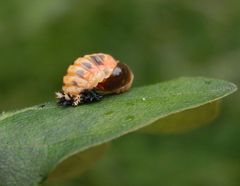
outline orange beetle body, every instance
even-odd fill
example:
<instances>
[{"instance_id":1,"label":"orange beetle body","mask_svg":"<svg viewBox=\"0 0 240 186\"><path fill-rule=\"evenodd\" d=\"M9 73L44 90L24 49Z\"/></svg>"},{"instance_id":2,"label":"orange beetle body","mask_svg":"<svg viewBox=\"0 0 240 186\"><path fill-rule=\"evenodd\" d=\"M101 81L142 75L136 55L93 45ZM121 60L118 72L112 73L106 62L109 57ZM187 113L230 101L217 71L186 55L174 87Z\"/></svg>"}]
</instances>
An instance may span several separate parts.
<instances>
[{"instance_id":1,"label":"orange beetle body","mask_svg":"<svg viewBox=\"0 0 240 186\"><path fill-rule=\"evenodd\" d=\"M80 57L74 61L74 63L68 67L67 73L63 79L63 84L62 91L56 93L57 98L60 105L67 106L69 105L76 106L83 103L87 103L97 101L101 99L104 94L119 93L127 91L131 87L133 80L133 73L127 65L120 63L116 60L110 55L101 53L96 54L86 55L84 57Z\"/></svg>"}]
</instances>

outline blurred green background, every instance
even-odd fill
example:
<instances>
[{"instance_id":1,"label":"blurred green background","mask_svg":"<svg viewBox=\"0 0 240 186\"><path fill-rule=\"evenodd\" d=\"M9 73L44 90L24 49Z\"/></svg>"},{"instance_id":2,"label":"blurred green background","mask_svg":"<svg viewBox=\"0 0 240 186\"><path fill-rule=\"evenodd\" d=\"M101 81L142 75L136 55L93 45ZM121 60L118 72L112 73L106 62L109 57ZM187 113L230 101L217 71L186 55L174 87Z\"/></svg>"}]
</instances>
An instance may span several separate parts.
<instances>
[{"instance_id":1,"label":"blurred green background","mask_svg":"<svg viewBox=\"0 0 240 186\"><path fill-rule=\"evenodd\" d=\"M33 105L54 99L54 92L61 88L62 79L67 67L76 58L85 54L97 52L109 53L121 61L130 65L135 75L134 87L167 80L183 76L204 76L225 79L240 85L240 1L236 0L192 0L123 0L119 1L105 0L82 1L78 0L10 0L0 2L0 111L12 110ZM238 92L225 100L222 109L222 115L211 125L182 135L165 135L153 136L134 133L114 141L104 157L96 166L79 178L62 184L70 186L80 185L89 186L150 186L167 185L236 186L240 185L240 117L240 95Z\"/></svg>"}]
</instances>

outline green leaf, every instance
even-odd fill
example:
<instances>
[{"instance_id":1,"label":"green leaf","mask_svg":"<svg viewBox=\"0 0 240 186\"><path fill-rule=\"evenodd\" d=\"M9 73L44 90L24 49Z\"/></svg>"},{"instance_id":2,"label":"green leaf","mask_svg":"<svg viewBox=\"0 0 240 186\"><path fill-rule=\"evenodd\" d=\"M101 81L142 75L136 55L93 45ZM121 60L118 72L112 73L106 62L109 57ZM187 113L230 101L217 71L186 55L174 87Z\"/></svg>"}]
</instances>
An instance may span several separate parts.
<instances>
[{"instance_id":1,"label":"green leaf","mask_svg":"<svg viewBox=\"0 0 240 186\"><path fill-rule=\"evenodd\" d=\"M139 132L151 134L157 134L166 133L164 134L179 133L186 132L192 129L194 129L209 123L215 119L219 114L220 106L220 102L218 101L214 101L198 107L191 109L186 110L178 113L172 114L157 121L146 127L142 128Z\"/></svg>"},{"instance_id":2,"label":"green leaf","mask_svg":"<svg viewBox=\"0 0 240 186\"><path fill-rule=\"evenodd\" d=\"M105 143L128 133L132 132L173 114L179 113L187 110L199 107L218 100L232 93L237 89L235 85L226 81L203 78L181 78L176 80L138 88L134 88L129 92L119 95L109 96L100 102L87 105L83 105L76 108L71 107L67 108L58 107L55 103L49 103L21 110L16 112L4 113L0 118L0 185L3 186L21 185L26 186L37 185L42 182L57 165L64 160L72 155L76 154L92 147Z\"/></svg>"},{"instance_id":3,"label":"green leaf","mask_svg":"<svg viewBox=\"0 0 240 186\"><path fill-rule=\"evenodd\" d=\"M102 157L106 150L109 145L110 144L103 144L86 150L80 153L78 153L66 159L56 167L56 169L50 174L46 183L46 184L51 185L56 182L58 183L62 181L68 180L77 177L83 173L88 169L94 165L96 161L97 161Z\"/></svg>"}]
</instances>

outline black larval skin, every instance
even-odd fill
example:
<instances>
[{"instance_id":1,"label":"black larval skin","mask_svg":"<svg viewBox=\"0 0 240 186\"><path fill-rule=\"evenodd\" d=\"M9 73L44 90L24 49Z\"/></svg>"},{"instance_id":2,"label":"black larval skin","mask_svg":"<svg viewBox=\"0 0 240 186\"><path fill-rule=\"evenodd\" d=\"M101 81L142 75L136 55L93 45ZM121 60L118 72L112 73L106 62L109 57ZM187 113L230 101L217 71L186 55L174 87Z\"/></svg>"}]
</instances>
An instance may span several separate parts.
<instances>
[{"instance_id":1,"label":"black larval skin","mask_svg":"<svg viewBox=\"0 0 240 186\"><path fill-rule=\"evenodd\" d=\"M92 90L85 90L80 94L82 95L81 98L81 103L89 103L99 101L103 98L103 95L99 93L94 89Z\"/></svg>"},{"instance_id":2,"label":"black larval skin","mask_svg":"<svg viewBox=\"0 0 240 186\"><path fill-rule=\"evenodd\" d=\"M64 106L64 107L68 106L72 106L73 102L72 98L71 100L67 100L63 97L64 98L58 99L57 105L60 106Z\"/></svg>"},{"instance_id":3,"label":"black larval skin","mask_svg":"<svg viewBox=\"0 0 240 186\"><path fill-rule=\"evenodd\" d=\"M80 106L80 104L84 104L100 101L103 97L103 95L97 92L95 89L89 90L88 91L87 89L82 92L81 93L81 100L79 104ZM58 100L57 104L60 106L66 107L69 106L74 106L74 101L73 96L72 98L69 94L70 99L71 98L70 100L66 100L64 97ZM77 104L76 106L78 106Z\"/></svg>"}]
</instances>

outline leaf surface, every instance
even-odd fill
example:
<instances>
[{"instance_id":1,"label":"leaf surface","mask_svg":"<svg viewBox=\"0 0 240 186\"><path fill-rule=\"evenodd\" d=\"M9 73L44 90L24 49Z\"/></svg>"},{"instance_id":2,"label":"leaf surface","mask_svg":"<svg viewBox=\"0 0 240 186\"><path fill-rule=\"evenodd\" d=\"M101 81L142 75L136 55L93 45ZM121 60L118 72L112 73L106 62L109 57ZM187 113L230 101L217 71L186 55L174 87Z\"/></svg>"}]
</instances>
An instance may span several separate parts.
<instances>
[{"instance_id":1,"label":"leaf surface","mask_svg":"<svg viewBox=\"0 0 240 186\"><path fill-rule=\"evenodd\" d=\"M75 108L71 107L66 108L58 107L55 102L40 105L14 112L8 113L4 113L0 118L0 185L3 186L21 185L26 186L37 185L43 181L58 164L70 156L85 150L91 147L105 143L128 133L135 131L168 116L205 105L216 101L232 93L237 89L235 85L225 81L198 77L200 78L179 78L179 79L157 84L136 88L126 93L107 97L100 102L80 106Z\"/></svg>"}]
</instances>

